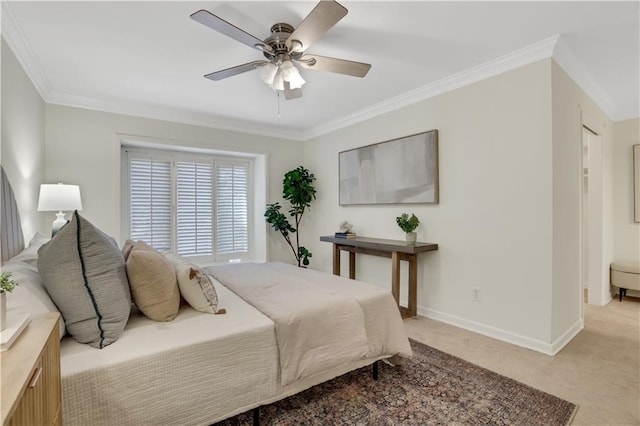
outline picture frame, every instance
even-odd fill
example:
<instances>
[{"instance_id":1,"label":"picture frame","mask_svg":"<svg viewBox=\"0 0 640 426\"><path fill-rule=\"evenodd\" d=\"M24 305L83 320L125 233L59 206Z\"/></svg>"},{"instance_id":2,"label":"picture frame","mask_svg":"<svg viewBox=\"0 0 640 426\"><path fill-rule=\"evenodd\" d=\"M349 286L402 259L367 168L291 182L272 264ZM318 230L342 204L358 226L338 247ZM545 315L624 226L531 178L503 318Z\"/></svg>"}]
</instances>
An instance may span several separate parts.
<instances>
[{"instance_id":1,"label":"picture frame","mask_svg":"<svg viewBox=\"0 0 640 426\"><path fill-rule=\"evenodd\" d=\"M633 183L634 203L634 223L640 223L640 144L635 144L637 145L633 145L633 161L634 179Z\"/></svg>"},{"instance_id":2,"label":"picture frame","mask_svg":"<svg viewBox=\"0 0 640 426\"><path fill-rule=\"evenodd\" d=\"M339 204L343 206L379 204L439 204L439 196L438 129L428 131L339 152Z\"/></svg>"}]
</instances>

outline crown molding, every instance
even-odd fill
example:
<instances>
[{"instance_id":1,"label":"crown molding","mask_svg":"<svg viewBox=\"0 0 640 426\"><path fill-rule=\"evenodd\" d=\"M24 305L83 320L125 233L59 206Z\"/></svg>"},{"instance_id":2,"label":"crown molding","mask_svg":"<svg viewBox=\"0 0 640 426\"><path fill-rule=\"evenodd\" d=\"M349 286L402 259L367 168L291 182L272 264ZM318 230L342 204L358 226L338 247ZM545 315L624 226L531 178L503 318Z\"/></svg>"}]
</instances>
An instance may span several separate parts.
<instances>
[{"instance_id":1,"label":"crown molding","mask_svg":"<svg viewBox=\"0 0 640 426\"><path fill-rule=\"evenodd\" d=\"M473 67L434 82L358 111L345 117L321 125L304 132L304 140L311 139L401 108L471 84L485 79L552 56L554 48L559 36L555 35L546 39L509 53L495 59Z\"/></svg>"},{"instance_id":2,"label":"crown molding","mask_svg":"<svg viewBox=\"0 0 640 426\"><path fill-rule=\"evenodd\" d=\"M2 1L2 35L45 102L55 104L194 125L241 133L300 141L305 141L419 102L546 58L552 57L567 73L594 101L613 121L629 118L616 108L612 101L594 80L560 36L556 35L429 84L365 108L343 117L303 131L258 124L250 121L231 119L193 111L124 100L108 100L76 95L55 91L45 74L17 21L9 2Z\"/></svg>"},{"instance_id":3,"label":"crown molding","mask_svg":"<svg viewBox=\"0 0 640 426\"><path fill-rule=\"evenodd\" d=\"M551 56L558 39L557 35L512 52L495 59L463 71L422 87L355 112L340 119L331 121L304 131L288 130L272 126L265 126L249 121L228 119L188 110L152 105L139 102L107 100L59 92L53 89L22 31L8 2L2 2L2 18L3 36L38 90L44 101L48 103L94 110L201 126L242 133L300 141L307 140L366 120L505 72Z\"/></svg>"},{"instance_id":4,"label":"crown molding","mask_svg":"<svg viewBox=\"0 0 640 426\"><path fill-rule=\"evenodd\" d=\"M254 122L219 117L208 114L176 108L166 107L131 101L121 101L107 100L52 91L48 99L46 99L47 103L100 111L105 112L180 123L212 128L222 130L275 138L301 141L302 132L291 130L285 130L271 126L262 126Z\"/></svg>"},{"instance_id":5,"label":"crown molding","mask_svg":"<svg viewBox=\"0 0 640 426\"><path fill-rule=\"evenodd\" d=\"M553 54L553 58L556 62L571 78L602 110L612 121L617 121L632 117L625 116L615 105L606 93L595 81L584 65L577 58L562 37L561 37L555 47Z\"/></svg>"},{"instance_id":6,"label":"crown molding","mask_svg":"<svg viewBox=\"0 0 640 426\"><path fill-rule=\"evenodd\" d=\"M26 37L18 24L14 13L8 1L2 1L1 10L1 18L2 36L29 77L44 101L46 102L52 90L52 86L43 70Z\"/></svg>"},{"instance_id":7,"label":"crown molding","mask_svg":"<svg viewBox=\"0 0 640 426\"><path fill-rule=\"evenodd\" d=\"M302 141L302 132L293 130L285 130L271 126L262 126L254 122L224 118L182 109L157 106L149 104L129 101L117 101L94 98L55 91L42 68L15 16L9 2L2 1L1 11L2 35L27 75L44 101L48 103L140 117L181 123L213 128L229 131L262 136Z\"/></svg>"}]
</instances>

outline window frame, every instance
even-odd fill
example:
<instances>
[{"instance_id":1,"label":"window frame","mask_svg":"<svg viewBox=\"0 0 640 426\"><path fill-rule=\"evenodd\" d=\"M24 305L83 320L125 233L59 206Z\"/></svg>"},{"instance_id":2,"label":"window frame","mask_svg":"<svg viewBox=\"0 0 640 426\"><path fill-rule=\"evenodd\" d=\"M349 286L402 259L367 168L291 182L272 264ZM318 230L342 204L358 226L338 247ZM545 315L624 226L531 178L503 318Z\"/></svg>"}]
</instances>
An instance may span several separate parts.
<instances>
[{"instance_id":1,"label":"window frame","mask_svg":"<svg viewBox=\"0 0 640 426\"><path fill-rule=\"evenodd\" d=\"M131 238L131 190L130 185L131 179L130 158L149 159L159 161L170 161L171 168L171 251L177 254L177 162L203 162L210 163L212 167L212 254L199 256L183 256L189 260L200 265L211 265L217 263L253 261L255 256L255 241L256 237L254 226L255 179L254 175L255 165L255 158L246 156L222 155L156 148L145 148L121 145L122 170L120 174L122 178L121 191L121 197L122 207L121 212L123 240ZM216 219L217 203L217 185L216 164L247 165L247 252L238 252L227 254L218 254L217 249L217 223Z\"/></svg>"}]
</instances>

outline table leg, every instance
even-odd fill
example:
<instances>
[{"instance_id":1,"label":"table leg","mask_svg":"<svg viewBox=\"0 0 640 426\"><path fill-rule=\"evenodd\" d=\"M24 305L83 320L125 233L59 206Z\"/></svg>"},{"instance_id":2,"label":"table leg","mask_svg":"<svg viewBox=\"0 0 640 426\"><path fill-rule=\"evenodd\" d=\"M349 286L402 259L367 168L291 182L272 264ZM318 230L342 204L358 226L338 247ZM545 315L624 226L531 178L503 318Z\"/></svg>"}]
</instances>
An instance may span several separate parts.
<instances>
[{"instance_id":1,"label":"table leg","mask_svg":"<svg viewBox=\"0 0 640 426\"><path fill-rule=\"evenodd\" d=\"M399 307L400 287L400 257L398 252L392 252L392 277L391 282L392 286L392 294Z\"/></svg>"},{"instance_id":2,"label":"table leg","mask_svg":"<svg viewBox=\"0 0 640 426\"><path fill-rule=\"evenodd\" d=\"M351 279L355 279L356 277L356 253L350 251L349 254L349 278Z\"/></svg>"},{"instance_id":3,"label":"table leg","mask_svg":"<svg viewBox=\"0 0 640 426\"><path fill-rule=\"evenodd\" d=\"M417 316L417 255L412 255L409 260L408 293L408 309L411 316Z\"/></svg>"},{"instance_id":4,"label":"table leg","mask_svg":"<svg viewBox=\"0 0 640 426\"><path fill-rule=\"evenodd\" d=\"M338 245L334 243L333 248L333 274L338 276L341 274L340 255L340 249Z\"/></svg>"}]
</instances>

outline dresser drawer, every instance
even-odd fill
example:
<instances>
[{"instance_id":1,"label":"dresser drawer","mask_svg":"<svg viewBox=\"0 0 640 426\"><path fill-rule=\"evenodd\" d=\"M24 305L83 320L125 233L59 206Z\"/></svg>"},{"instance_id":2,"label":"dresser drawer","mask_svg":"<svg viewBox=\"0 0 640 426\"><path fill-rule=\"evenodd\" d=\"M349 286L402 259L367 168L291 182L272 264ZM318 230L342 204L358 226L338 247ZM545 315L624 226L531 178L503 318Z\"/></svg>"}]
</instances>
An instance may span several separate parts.
<instances>
[{"instance_id":1,"label":"dresser drawer","mask_svg":"<svg viewBox=\"0 0 640 426\"><path fill-rule=\"evenodd\" d=\"M37 316L33 318L32 322L9 350L2 353L3 373L11 371L10 375L3 377L2 390L15 395L15 401L6 401L3 394L3 412L11 405L9 417L2 420L3 424L9 426L26 425L51 425L60 424L61 412L61 389L60 374L59 341L57 321L57 313L52 321L43 321ZM24 362L20 362L20 354L24 352ZM48 327L49 334L40 327ZM37 356L34 362L28 360ZM5 384L5 379L13 381ZM25 371L16 371L21 369Z\"/></svg>"}]
</instances>

